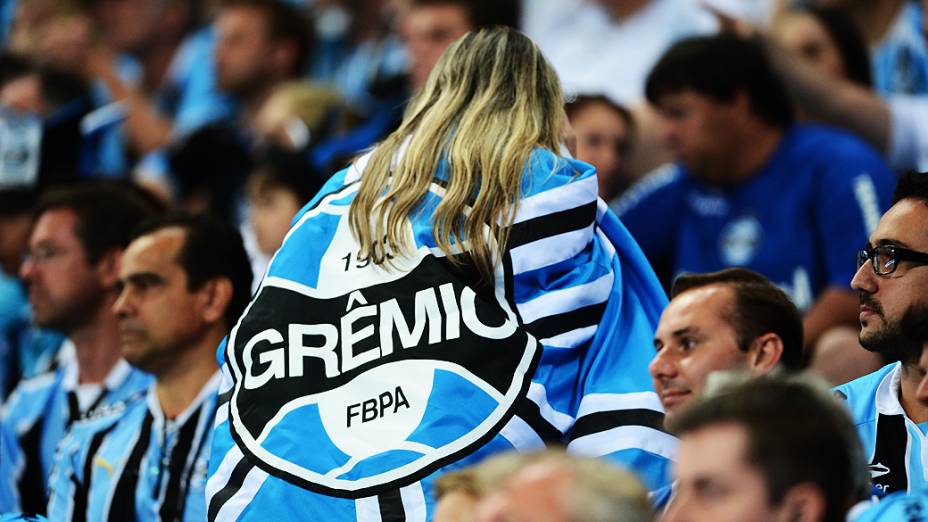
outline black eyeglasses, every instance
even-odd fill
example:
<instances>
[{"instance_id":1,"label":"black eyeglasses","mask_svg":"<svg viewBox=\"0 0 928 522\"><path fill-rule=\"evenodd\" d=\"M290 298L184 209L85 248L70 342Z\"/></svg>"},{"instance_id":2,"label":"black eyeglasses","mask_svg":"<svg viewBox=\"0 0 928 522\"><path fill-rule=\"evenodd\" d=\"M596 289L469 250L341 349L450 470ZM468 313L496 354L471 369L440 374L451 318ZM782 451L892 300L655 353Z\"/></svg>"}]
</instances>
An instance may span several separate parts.
<instances>
[{"instance_id":1,"label":"black eyeglasses","mask_svg":"<svg viewBox=\"0 0 928 522\"><path fill-rule=\"evenodd\" d=\"M889 275L895 271L899 261L910 261L922 265L928 265L928 253L920 252L892 245L882 245L871 248L858 251L857 256L857 267L858 269L870 259L875 274L882 276Z\"/></svg>"}]
</instances>

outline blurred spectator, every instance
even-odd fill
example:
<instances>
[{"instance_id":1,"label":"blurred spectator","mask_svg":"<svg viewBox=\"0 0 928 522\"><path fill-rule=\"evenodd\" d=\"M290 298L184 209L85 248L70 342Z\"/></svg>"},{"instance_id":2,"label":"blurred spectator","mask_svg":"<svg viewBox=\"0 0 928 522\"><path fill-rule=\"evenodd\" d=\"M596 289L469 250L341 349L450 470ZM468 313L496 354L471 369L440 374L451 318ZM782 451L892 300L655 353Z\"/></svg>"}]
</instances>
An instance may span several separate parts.
<instances>
[{"instance_id":1,"label":"blurred spectator","mask_svg":"<svg viewBox=\"0 0 928 522\"><path fill-rule=\"evenodd\" d=\"M478 499L477 485L472 469L466 468L462 470L447 472L436 479L434 487L435 491L436 506L433 516L433 522L473 522L475 518L476 507Z\"/></svg>"},{"instance_id":2,"label":"blurred spectator","mask_svg":"<svg viewBox=\"0 0 928 522\"><path fill-rule=\"evenodd\" d=\"M477 519L481 522L502 522L516 520L527 520L551 522L651 522L654 518L645 488L633 475L600 459L577 457L558 451L550 450L525 457L519 456L505 475L498 477L499 484L480 484L482 496L477 507ZM481 467L495 465L492 458L473 471L479 477ZM510 455L502 455L496 459L508 459Z\"/></svg>"},{"instance_id":3,"label":"blurred spectator","mask_svg":"<svg viewBox=\"0 0 928 522\"><path fill-rule=\"evenodd\" d=\"M566 105L566 113L577 139L577 158L596 167L599 185L599 196L608 202L618 196L635 181L626 168L625 162L634 136L635 127L632 115L625 107L616 104L603 95L579 95Z\"/></svg>"},{"instance_id":4,"label":"blurred spectator","mask_svg":"<svg viewBox=\"0 0 928 522\"><path fill-rule=\"evenodd\" d=\"M342 114L344 106L339 94L331 89L310 83L302 82L288 82L278 86L262 105L255 119L255 126L261 142L275 144L286 149L297 150L308 148L310 144L317 144L331 135Z\"/></svg>"},{"instance_id":5,"label":"blurred spectator","mask_svg":"<svg viewBox=\"0 0 928 522\"><path fill-rule=\"evenodd\" d=\"M153 212L150 202L122 187L103 185L72 188L48 194L39 204L35 214L37 218L29 240L28 256L22 264L21 275L27 284L35 322L41 326L58 330L68 336L74 347L75 358L57 371L20 383L3 409L2 424L15 430L23 464L9 480L19 485L19 506L23 511L44 513L46 504L46 487L55 448L74 421L99 406L117 403L148 385L148 376L131 368L120 356L118 324L111 309L116 296L120 257L134 225Z\"/></svg>"},{"instance_id":6,"label":"blurred spectator","mask_svg":"<svg viewBox=\"0 0 928 522\"><path fill-rule=\"evenodd\" d=\"M214 351L249 301L252 276L241 238L231 227L206 216L193 217L182 215L159 218L140 225L123 256L119 278L121 291L112 309L119 318L121 350L129 364L156 377L144 397L140 394L111 409L75 425L60 450L51 485L49 513L52 520L206 520L205 479L212 428L216 413L220 379Z\"/></svg>"},{"instance_id":7,"label":"blurred spectator","mask_svg":"<svg viewBox=\"0 0 928 522\"><path fill-rule=\"evenodd\" d=\"M675 467L677 493L664 514L663 521L721 522L785 520L807 522L844 522L847 511L866 496L868 486L864 455L847 412L819 385L801 380L765 377L708 391L674 421L673 428L680 438L680 449Z\"/></svg>"},{"instance_id":8,"label":"blurred spectator","mask_svg":"<svg viewBox=\"0 0 928 522\"><path fill-rule=\"evenodd\" d=\"M759 272L784 289L804 315L805 347L822 358L815 368L828 374L833 356L851 360L858 376L880 363L856 345L856 298L847 286L853 270L847 261L875 227L881 210L888 207L895 177L875 151L849 134L832 129L793 124L792 109L784 88L773 73L759 45L728 35L695 38L678 43L666 53L648 78L647 95L663 116L665 140L675 153L680 164L662 169L630 189L614 207L666 283L680 272L708 272L731 266L743 266Z\"/></svg>"},{"instance_id":9,"label":"blurred spectator","mask_svg":"<svg viewBox=\"0 0 928 522\"><path fill-rule=\"evenodd\" d=\"M657 391L669 422L682 411L704 387L706 379L712 372L731 370L744 371L754 377L766 374L780 367L796 372L800 368L802 355L802 325L799 312L783 291L777 288L761 275L742 268L733 268L709 274L683 274L675 280L670 303L663 313L655 335L655 346L657 353L649 367Z\"/></svg>"},{"instance_id":10,"label":"blurred spectator","mask_svg":"<svg viewBox=\"0 0 928 522\"><path fill-rule=\"evenodd\" d=\"M872 77L869 53L862 35L856 25L846 13L838 9L811 6L799 9L791 9L780 12L771 28L771 38L786 50L806 60L822 72L837 78L847 79L865 87L872 86Z\"/></svg>"},{"instance_id":11,"label":"blurred spectator","mask_svg":"<svg viewBox=\"0 0 928 522\"><path fill-rule=\"evenodd\" d=\"M893 362L878 371L838 387L839 394L846 398L867 455L872 455L870 466L873 482L883 494L924 489L928 485L923 428L928 421L928 403L920 399L919 391L924 375L918 364L925 340L908 335L914 323L928 317L928 235L928 175L911 173L900 179L892 206L882 217L877 228L870 236L866 248L858 254L858 268L851 285L860 295L860 342L865 348L881 354Z\"/></svg>"}]
</instances>

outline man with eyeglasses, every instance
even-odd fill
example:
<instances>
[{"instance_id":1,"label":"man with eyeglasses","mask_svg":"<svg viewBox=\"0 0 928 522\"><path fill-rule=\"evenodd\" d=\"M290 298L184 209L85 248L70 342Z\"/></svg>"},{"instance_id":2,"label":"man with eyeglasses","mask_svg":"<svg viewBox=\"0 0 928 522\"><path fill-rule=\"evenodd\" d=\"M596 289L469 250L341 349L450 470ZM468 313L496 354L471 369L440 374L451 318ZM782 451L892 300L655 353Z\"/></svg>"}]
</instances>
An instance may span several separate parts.
<instances>
[{"instance_id":1,"label":"man with eyeglasses","mask_svg":"<svg viewBox=\"0 0 928 522\"><path fill-rule=\"evenodd\" d=\"M924 370L919 371L922 342L905 326L928 314L928 174L909 173L901 178L896 189L893 206L882 216L865 249L857 255L858 269L850 285L859 293L860 344L867 349L881 354L892 362L880 370L836 388L836 393L847 401L868 457L873 484L880 495L922 489L928 485L928 462L926 436L928 429L928 402L919 400L917 391L924 375Z\"/></svg>"},{"instance_id":2,"label":"man with eyeglasses","mask_svg":"<svg viewBox=\"0 0 928 522\"><path fill-rule=\"evenodd\" d=\"M47 482L57 446L71 425L96 407L116 403L144 390L150 382L150 376L130 367L121 357L118 320L112 309L118 294L120 260L133 228L154 212L155 205L137 192L125 187L107 184L82 186L49 193L39 203L28 244L28 253L21 267L21 275L28 287L34 320L39 326L59 331L69 337L75 355L56 370L22 382L11 395L0 416L0 429L13 433L16 444L12 455L0 461L0 488L15 489L0 506L0 511L45 512Z\"/></svg>"}]
</instances>

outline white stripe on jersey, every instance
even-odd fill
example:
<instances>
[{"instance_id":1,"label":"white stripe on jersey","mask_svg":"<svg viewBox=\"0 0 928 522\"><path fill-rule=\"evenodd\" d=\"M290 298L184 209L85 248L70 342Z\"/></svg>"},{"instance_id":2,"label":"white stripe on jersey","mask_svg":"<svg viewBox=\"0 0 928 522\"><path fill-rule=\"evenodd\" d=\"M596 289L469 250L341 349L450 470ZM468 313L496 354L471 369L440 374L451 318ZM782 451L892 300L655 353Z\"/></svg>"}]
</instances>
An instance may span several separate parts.
<instances>
[{"instance_id":1,"label":"white stripe on jersey","mask_svg":"<svg viewBox=\"0 0 928 522\"><path fill-rule=\"evenodd\" d=\"M406 522L425 522L427 518L427 511L425 497L421 482L420 481L400 489L400 493L405 514Z\"/></svg>"},{"instance_id":2,"label":"white stripe on jersey","mask_svg":"<svg viewBox=\"0 0 928 522\"><path fill-rule=\"evenodd\" d=\"M214 495L223 489L229 481L232 472L244 456L237 445L233 445L226 454L213 475L208 478L205 488L205 494L207 506L210 504Z\"/></svg>"},{"instance_id":3,"label":"white stripe on jersey","mask_svg":"<svg viewBox=\"0 0 928 522\"><path fill-rule=\"evenodd\" d=\"M675 459L678 440L673 436L649 427L634 426L621 426L604 431L583 436L571 441L568 445L567 450L578 455L598 457L628 449L642 449L648 452L670 459Z\"/></svg>"},{"instance_id":4,"label":"white stripe on jersey","mask_svg":"<svg viewBox=\"0 0 928 522\"><path fill-rule=\"evenodd\" d=\"M526 422L517 416L513 416L507 424L500 430L500 435L503 437L516 449L523 452L543 449L546 446L544 442L534 429L529 426Z\"/></svg>"},{"instance_id":5,"label":"white stripe on jersey","mask_svg":"<svg viewBox=\"0 0 928 522\"><path fill-rule=\"evenodd\" d=\"M513 274L518 274L555 264L559 262L569 260L585 248L591 242L594 231L594 223L581 229L551 236L519 246L510 250L510 254L512 261Z\"/></svg>"},{"instance_id":6,"label":"white stripe on jersey","mask_svg":"<svg viewBox=\"0 0 928 522\"><path fill-rule=\"evenodd\" d=\"M538 405L541 416L548 422L563 433L567 432L573 424L575 420L571 416L556 410L549 404L547 397L547 392L543 385L535 382L531 382L528 392L528 398Z\"/></svg>"},{"instance_id":7,"label":"white stripe on jersey","mask_svg":"<svg viewBox=\"0 0 928 522\"><path fill-rule=\"evenodd\" d=\"M530 323L540 318L567 312L586 306L602 303L607 301L612 291L614 276L611 271L597 279L587 283L545 293L531 300L516 305L524 323Z\"/></svg>"},{"instance_id":8,"label":"white stripe on jersey","mask_svg":"<svg viewBox=\"0 0 928 522\"><path fill-rule=\"evenodd\" d=\"M519 223L531 219L570 209L595 201L598 193L598 184L596 176L591 176L524 198L519 202L514 223Z\"/></svg>"}]
</instances>

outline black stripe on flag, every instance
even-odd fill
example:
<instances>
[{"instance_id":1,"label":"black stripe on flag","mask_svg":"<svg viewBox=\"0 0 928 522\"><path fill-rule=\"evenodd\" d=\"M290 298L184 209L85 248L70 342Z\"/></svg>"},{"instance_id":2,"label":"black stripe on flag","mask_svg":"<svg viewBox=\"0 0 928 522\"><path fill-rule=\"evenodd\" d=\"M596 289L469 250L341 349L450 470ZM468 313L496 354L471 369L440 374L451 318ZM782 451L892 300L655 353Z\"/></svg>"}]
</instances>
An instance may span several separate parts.
<instances>
[{"instance_id":1,"label":"black stripe on flag","mask_svg":"<svg viewBox=\"0 0 928 522\"><path fill-rule=\"evenodd\" d=\"M209 503L207 517L209 522L215 521L218 514L221 509L241 488L247 475L254 467L244 456L233 469L225 486L213 496Z\"/></svg>"},{"instance_id":2,"label":"black stripe on flag","mask_svg":"<svg viewBox=\"0 0 928 522\"><path fill-rule=\"evenodd\" d=\"M595 222L597 205L596 200L591 202L566 210L544 215L514 224L511 229L507 245L510 249L549 237L586 228Z\"/></svg>"},{"instance_id":3,"label":"black stripe on flag","mask_svg":"<svg viewBox=\"0 0 928 522\"><path fill-rule=\"evenodd\" d=\"M614 428L624 426L642 426L665 432L664 425L664 414L655 410L645 409L630 409L624 410L602 411L583 416L577 420L570 434L570 439L575 440L584 436L607 431Z\"/></svg>"},{"instance_id":4,"label":"black stripe on flag","mask_svg":"<svg viewBox=\"0 0 928 522\"><path fill-rule=\"evenodd\" d=\"M535 402L528 398L522 398L517 403L515 409L515 414L529 425L546 443L553 442L562 442L563 437L563 433L541 415L540 408Z\"/></svg>"},{"instance_id":5,"label":"black stripe on flag","mask_svg":"<svg viewBox=\"0 0 928 522\"><path fill-rule=\"evenodd\" d=\"M545 339L580 328L598 325L603 316L607 301L596 304L586 306L567 312L539 318L526 325L526 329L538 339Z\"/></svg>"},{"instance_id":6,"label":"black stripe on flag","mask_svg":"<svg viewBox=\"0 0 928 522\"><path fill-rule=\"evenodd\" d=\"M404 522L406 518L405 510L403 504L401 494L399 489L390 490L378 495L378 500L382 522Z\"/></svg>"}]
</instances>

